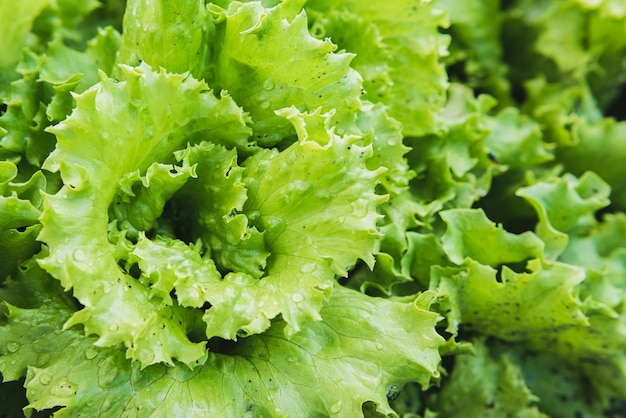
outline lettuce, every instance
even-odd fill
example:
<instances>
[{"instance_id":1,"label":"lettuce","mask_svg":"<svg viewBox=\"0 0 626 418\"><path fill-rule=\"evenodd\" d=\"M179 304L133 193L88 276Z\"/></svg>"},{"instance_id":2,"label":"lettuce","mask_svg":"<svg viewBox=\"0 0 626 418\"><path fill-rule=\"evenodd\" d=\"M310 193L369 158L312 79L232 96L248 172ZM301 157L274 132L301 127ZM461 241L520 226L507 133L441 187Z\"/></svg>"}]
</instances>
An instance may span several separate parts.
<instances>
[{"instance_id":1,"label":"lettuce","mask_svg":"<svg viewBox=\"0 0 626 418\"><path fill-rule=\"evenodd\" d=\"M4 416L194 416L238 416L575 417L619 417L626 404L626 230L624 170L625 8L611 0L430 1L221 0L29 1L19 5L0 0L0 156L0 393Z\"/></svg>"}]
</instances>

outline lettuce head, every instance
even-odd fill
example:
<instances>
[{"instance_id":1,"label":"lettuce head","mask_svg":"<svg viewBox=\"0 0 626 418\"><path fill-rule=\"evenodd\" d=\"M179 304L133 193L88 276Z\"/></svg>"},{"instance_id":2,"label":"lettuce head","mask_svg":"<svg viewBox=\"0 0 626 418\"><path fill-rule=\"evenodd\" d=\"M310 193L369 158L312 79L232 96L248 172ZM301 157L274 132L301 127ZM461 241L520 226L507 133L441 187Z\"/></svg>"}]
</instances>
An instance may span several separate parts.
<instances>
[{"instance_id":1,"label":"lettuce head","mask_svg":"<svg viewBox=\"0 0 626 418\"><path fill-rule=\"evenodd\" d=\"M225 0L0 1L0 305L0 398L4 417L208 417L617 417L626 409L626 217L625 152L626 6L610 0L419 1Z\"/></svg>"}]
</instances>

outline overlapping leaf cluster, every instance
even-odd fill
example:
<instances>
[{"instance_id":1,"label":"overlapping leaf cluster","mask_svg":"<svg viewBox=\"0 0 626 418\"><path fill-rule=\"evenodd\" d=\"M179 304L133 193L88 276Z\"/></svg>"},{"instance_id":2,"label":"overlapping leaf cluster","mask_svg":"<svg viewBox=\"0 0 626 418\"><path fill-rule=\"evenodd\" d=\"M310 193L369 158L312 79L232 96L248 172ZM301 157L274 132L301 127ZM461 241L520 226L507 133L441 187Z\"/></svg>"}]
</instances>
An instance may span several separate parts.
<instances>
[{"instance_id":1,"label":"overlapping leaf cluster","mask_svg":"<svg viewBox=\"0 0 626 418\"><path fill-rule=\"evenodd\" d=\"M0 190L0 399L10 399L7 416L398 416L449 417L522 416L616 416L626 403L626 241L623 104L626 6L611 0L424 1L218 0L76 2L30 0L21 4L0 1L0 22L7 35L0 40Z\"/></svg>"},{"instance_id":2,"label":"overlapping leaf cluster","mask_svg":"<svg viewBox=\"0 0 626 418\"><path fill-rule=\"evenodd\" d=\"M56 409L55 416L185 415L358 415L366 402L382 414L391 413L387 390L414 381L426 387L438 376L439 348L444 339L435 332L438 315L428 310L435 294L429 291L408 299L377 299L337 284L359 261L373 267L381 205L407 172L399 126L383 107L363 100L362 76L350 66L354 54L339 52L331 39L319 40L309 33L307 15L295 1L272 6L259 3L206 4L202 1L172 2L133 2L126 4L121 26L103 28L86 42L79 22L63 20L71 4L41 5L43 11L28 23L38 35L45 16L57 22L49 39L20 39L25 55L10 58L17 71L5 78L6 104L2 119L3 231L2 358L3 391L16 391L10 381L20 381L26 389L25 414ZM113 15L114 4L107 10L83 9L84 20ZM384 142L378 138L379 127L390 132Z\"/></svg>"}]
</instances>

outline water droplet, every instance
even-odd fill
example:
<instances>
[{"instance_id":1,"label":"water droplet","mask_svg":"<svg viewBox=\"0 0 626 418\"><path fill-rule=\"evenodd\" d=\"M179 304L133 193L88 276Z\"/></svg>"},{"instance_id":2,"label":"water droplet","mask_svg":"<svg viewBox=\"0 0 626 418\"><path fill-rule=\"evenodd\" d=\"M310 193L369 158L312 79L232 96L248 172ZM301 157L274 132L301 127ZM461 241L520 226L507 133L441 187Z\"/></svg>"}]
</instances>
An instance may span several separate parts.
<instances>
[{"instance_id":1,"label":"water droplet","mask_svg":"<svg viewBox=\"0 0 626 418\"><path fill-rule=\"evenodd\" d=\"M390 401L393 401L397 399L400 394L401 390L399 386L392 384L387 387L386 392L387 399Z\"/></svg>"},{"instance_id":2,"label":"water droplet","mask_svg":"<svg viewBox=\"0 0 626 418\"><path fill-rule=\"evenodd\" d=\"M118 331L119 327L117 324L110 324L108 327L108 329L110 332L114 332Z\"/></svg>"},{"instance_id":3,"label":"water droplet","mask_svg":"<svg viewBox=\"0 0 626 418\"><path fill-rule=\"evenodd\" d=\"M39 377L39 382L44 385L46 385L50 384L51 380L51 376L47 374L41 374Z\"/></svg>"},{"instance_id":4,"label":"water droplet","mask_svg":"<svg viewBox=\"0 0 626 418\"><path fill-rule=\"evenodd\" d=\"M376 341L376 347L378 350L382 350L384 347L382 343L378 341Z\"/></svg>"},{"instance_id":5,"label":"water droplet","mask_svg":"<svg viewBox=\"0 0 626 418\"><path fill-rule=\"evenodd\" d=\"M302 181L298 180L299 181L294 181L289 184L288 189L290 192L303 193L304 193L312 189L312 186L310 182L306 181Z\"/></svg>"},{"instance_id":6,"label":"water droplet","mask_svg":"<svg viewBox=\"0 0 626 418\"><path fill-rule=\"evenodd\" d=\"M36 328L36 326L37 328L40 324L39 320L35 319L34 318L31 322L31 325Z\"/></svg>"},{"instance_id":7,"label":"water droplet","mask_svg":"<svg viewBox=\"0 0 626 418\"><path fill-rule=\"evenodd\" d=\"M334 414L336 414L340 412L342 408L342 401L338 401L331 404L330 408L330 412Z\"/></svg>"},{"instance_id":8,"label":"water droplet","mask_svg":"<svg viewBox=\"0 0 626 418\"><path fill-rule=\"evenodd\" d=\"M11 341L7 343L7 349L8 351L13 353L19 350L20 346L20 344L14 341Z\"/></svg>"},{"instance_id":9,"label":"water droplet","mask_svg":"<svg viewBox=\"0 0 626 418\"><path fill-rule=\"evenodd\" d=\"M73 252L73 256L74 260L79 262L87 259L87 255L86 254L83 250L79 249L78 249Z\"/></svg>"},{"instance_id":10,"label":"water droplet","mask_svg":"<svg viewBox=\"0 0 626 418\"><path fill-rule=\"evenodd\" d=\"M112 387L118 376L119 365L117 365L114 357L105 357L98 365L98 384L101 388L106 389Z\"/></svg>"},{"instance_id":11,"label":"water droplet","mask_svg":"<svg viewBox=\"0 0 626 418\"><path fill-rule=\"evenodd\" d=\"M76 392L76 387L65 380L61 380L52 387L50 391L54 396L63 397L68 397L74 395Z\"/></svg>"},{"instance_id":12,"label":"water droplet","mask_svg":"<svg viewBox=\"0 0 626 418\"><path fill-rule=\"evenodd\" d=\"M271 230L272 229L276 231L276 233L280 232L287 228L283 218L282 217L274 216L267 216L265 223L266 221L267 230Z\"/></svg>"},{"instance_id":13,"label":"water droplet","mask_svg":"<svg viewBox=\"0 0 626 418\"><path fill-rule=\"evenodd\" d=\"M98 353L98 352L95 348L91 347L85 350L85 355L87 359L92 359L96 357Z\"/></svg>"},{"instance_id":14,"label":"water droplet","mask_svg":"<svg viewBox=\"0 0 626 418\"><path fill-rule=\"evenodd\" d=\"M37 359L36 363L38 367L42 368L49 364L51 357L52 356L48 353L41 353Z\"/></svg>"},{"instance_id":15,"label":"water droplet","mask_svg":"<svg viewBox=\"0 0 626 418\"><path fill-rule=\"evenodd\" d=\"M95 404L95 402L93 401L88 401L86 405L87 407L92 408Z\"/></svg>"},{"instance_id":16,"label":"water droplet","mask_svg":"<svg viewBox=\"0 0 626 418\"><path fill-rule=\"evenodd\" d=\"M268 109L271 105L272 104L268 101L263 101L260 103L260 107L263 109Z\"/></svg>"},{"instance_id":17,"label":"water droplet","mask_svg":"<svg viewBox=\"0 0 626 418\"><path fill-rule=\"evenodd\" d=\"M303 265L301 268L301 272L306 274L311 273L315 270L317 266L316 265L315 263L310 263Z\"/></svg>"},{"instance_id":18,"label":"water droplet","mask_svg":"<svg viewBox=\"0 0 626 418\"><path fill-rule=\"evenodd\" d=\"M294 363L298 361L298 357L294 356L289 356L287 359L288 362L290 362Z\"/></svg>"},{"instance_id":19,"label":"water droplet","mask_svg":"<svg viewBox=\"0 0 626 418\"><path fill-rule=\"evenodd\" d=\"M302 302L304 298L303 297L300 293L294 293L291 297L292 301L296 303L298 303Z\"/></svg>"},{"instance_id":20,"label":"water droplet","mask_svg":"<svg viewBox=\"0 0 626 418\"><path fill-rule=\"evenodd\" d=\"M138 354L138 360L144 365L148 365L153 363L154 361L155 355L153 351L146 349L142 349Z\"/></svg>"},{"instance_id":21,"label":"water droplet","mask_svg":"<svg viewBox=\"0 0 626 418\"><path fill-rule=\"evenodd\" d=\"M274 85L273 80L269 79L267 79L263 82L263 86L266 90L270 90L274 88Z\"/></svg>"}]
</instances>

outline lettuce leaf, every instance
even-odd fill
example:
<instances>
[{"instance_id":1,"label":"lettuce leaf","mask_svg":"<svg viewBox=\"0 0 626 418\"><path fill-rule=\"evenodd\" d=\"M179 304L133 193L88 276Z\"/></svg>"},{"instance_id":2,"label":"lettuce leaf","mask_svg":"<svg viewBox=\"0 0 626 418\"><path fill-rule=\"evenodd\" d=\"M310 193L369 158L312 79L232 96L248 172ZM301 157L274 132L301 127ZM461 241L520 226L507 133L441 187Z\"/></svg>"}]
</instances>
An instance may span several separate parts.
<instances>
[{"instance_id":1,"label":"lettuce leaf","mask_svg":"<svg viewBox=\"0 0 626 418\"><path fill-rule=\"evenodd\" d=\"M302 112L311 112L321 107L324 113L333 112L332 124L337 126L338 133L351 132L354 125L354 114L361 108L362 81L360 75L349 66L354 54L338 51L330 39L318 40L308 32L306 13L298 11L297 2L287 1L270 8L263 7L259 2L241 3L232 1L226 9L211 8L216 25L216 37L220 39L208 80L212 85L225 90L249 113L253 121L254 139L261 146L272 146L295 133L290 122L276 113L279 109L294 107Z\"/></svg>"},{"instance_id":2,"label":"lettuce leaf","mask_svg":"<svg viewBox=\"0 0 626 418\"><path fill-rule=\"evenodd\" d=\"M388 107L390 116L402 122L404 136L419 136L435 132L440 128L436 114L444 106L447 77L439 58L447 54L448 37L439 33L440 28L448 26L446 14L428 2L417 3L407 0L382 3L363 2L351 0L334 1L320 0L308 0L305 8L311 15L313 22L313 33L320 38L329 37L338 42L339 47L355 53L354 66L363 77L364 97L371 102L382 102Z\"/></svg>"},{"instance_id":3,"label":"lettuce leaf","mask_svg":"<svg viewBox=\"0 0 626 418\"><path fill-rule=\"evenodd\" d=\"M491 345L484 338L473 342L473 353L459 355L455 360L455 366L453 372L449 377L449 381L444 387L437 399L437 409L440 417L453 417L461 415L468 417L497 417L509 415L542 418L548 417L539 411L538 406L539 396L531 391L525 381L524 371L520 366L517 358L506 352L491 352Z\"/></svg>"},{"instance_id":4,"label":"lettuce leaf","mask_svg":"<svg viewBox=\"0 0 626 418\"><path fill-rule=\"evenodd\" d=\"M26 2L14 3L7 1L0 2L0 13L3 30L6 34L2 37L1 44L1 48L3 52L0 58L0 68L4 69L12 67L20 60L21 54L21 50L26 44L26 39L34 21L38 15L47 5L49 1L43 0L31 0Z\"/></svg>"},{"instance_id":5,"label":"lettuce leaf","mask_svg":"<svg viewBox=\"0 0 626 418\"><path fill-rule=\"evenodd\" d=\"M189 72L195 79L202 79L207 65L206 60L208 52L205 41L207 37L212 35L206 8L203 1L170 2L166 1L148 2L129 0L126 6L126 12L123 19L123 37L115 63L136 66L143 62L154 68L162 67L173 73L182 73ZM114 76L123 77L122 67L116 67Z\"/></svg>"},{"instance_id":6,"label":"lettuce leaf","mask_svg":"<svg viewBox=\"0 0 626 418\"><path fill-rule=\"evenodd\" d=\"M41 228L38 219L41 211L42 201L39 191L46 188L46 179L42 172L36 172L26 183L17 183L13 182L18 172L17 168L11 161L1 161L0 167L0 283L9 275L15 273L20 263L28 259L38 252L41 244L36 241Z\"/></svg>"}]
</instances>

